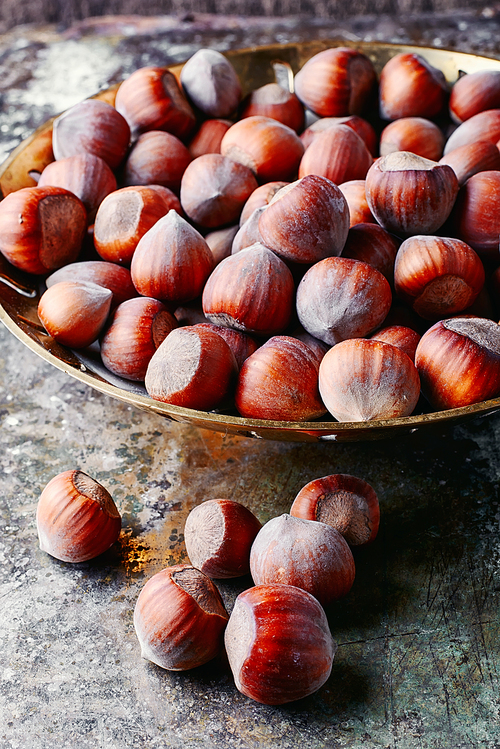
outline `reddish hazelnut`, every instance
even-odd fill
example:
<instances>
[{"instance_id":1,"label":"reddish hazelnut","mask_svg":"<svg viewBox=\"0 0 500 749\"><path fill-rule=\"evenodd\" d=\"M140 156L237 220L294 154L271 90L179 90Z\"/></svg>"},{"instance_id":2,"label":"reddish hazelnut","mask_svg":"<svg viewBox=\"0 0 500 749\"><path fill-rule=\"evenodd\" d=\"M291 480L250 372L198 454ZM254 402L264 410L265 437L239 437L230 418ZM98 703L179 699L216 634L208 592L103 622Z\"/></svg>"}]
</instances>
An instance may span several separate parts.
<instances>
[{"instance_id":1,"label":"reddish hazelnut","mask_svg":"<svg viewBox=\"0 0 500 749\"><path fill-rule=\"evenodd\" d=\"M42 294L38 306L38 315L47 332L61 344L75 349L87 347L97 339L106 322L110 310L112 295L110 290L96 284L79 282L64 281L55 284Z\"/></svg>"},{"instance_id":2,"label":"reddish hazelnut","mask_svg":"<svg viewBox=\"0 0 500 749\"><path fill-rule=\"evenodd\" d=\"M89 261L72 263L64 266L47 277L45 281L47 288L62 281L87 282L93 283L108 289L113 292L112 308L126 300L138 295L132 282L129 270L114 263L103 261Z\"/></svg>"},{"instance_id":3,"label":"reddish hazelnut","mask_svg":"<svg viewBox=\"0 0 500 749\"><path fill-rule=\"evenodd\" d=\"M86 231L87 217L83 202L72 193L60 187L45 186L21 189L8 195L0 204L0 251L11 264L24 271L34 274L41 274L58 269L64 265L75 261L79 254Z\"/></svg>"},{"instance_id":4,"label":"reddish hazelnut","mask_svg":"<svg viewBox=\"0 0 500 749\"><path fill-rule=\"evenodd\" d=\"M235 395L235 403L239 413L247 418L287 421L309 421L327 413L319 395L318 384L318 360L307 344L295 338L287 336L273 336L243 362L239 375Z\"/></svg>"},{"instance_id":5,"label":"reddish hazelnut","mask_svg":"<svg viewBox=\"0 0 500 749\"><path fill-rule=\"evenodd\" d=\"M112 497L102 485L80 470L69 470L55 476L45 487L40 496L37 507L36 520L41 550L64 562L79 563L95 558L109 549L118 539L121 528L121 517Z\"/></svg>"},{"instance_id":6,"label":"reddish hazelnut","mask_svg":"<svg viewBox=\"0 0 500 749\"><path fill-rule=\"evenodd\" d=\"M422 317L430 320L455 314L469 307L478 295L485 282L484 268L481 261L472 248L460 240L451 238L418 235L407 239L401 245L397 253L394 271L394 280L395 290L399 297L406 301Z\"/></svg>"},{"instance_id":7,"label":"reddish hazelnut","mask_svg":"<svg viewBox=\"0 0 500 749\"><path fill-rule=\"evenodd\" d=\"M261 523L253 513L243 505L235 501L227 499L215 499L206 501L192 509L186 520L184 534L186 549L190 562L198 569L211 578L218 579L234 578L248 574L250 570L250 550L255 537L261 528Z\"/></svg>"},{"instance_id":8,"label":"reddish hazelnut","mask_svg":"<svg viewBox=\"0 0 500 749\"><path fill-rule=\"evenodd\" d=\"M372 125L365 119L357 115L349 115L342 117L324 117L317 120L310 125L300 136L306 150L318 134L335 125L341 124L350 127L361 137L372 156L376 156L378 149L378 137L376 132Z\"/></svg>"},{"instance_id":9,"label":"reddish hazelnut","mask_svg":"<svg viewBox=\"0 0 500 749\"><path fill-rule=\"evenodd\" d=\"M176 193L180 190L181 179L192 158L190 153L184 144L176 137L170 133L158 130L153 130L140 135L131 150L125 163L124 176L124 184L128 186L135 185L162 185Z\"/></svg>"},{"instance_id":10,"label":"reddish hazelnut","mask_svg":"<svg viewBox=\"0 0 500 749\"><path fill-rule=\"evenodd\" d=\"M500 261L499 248L500 226L500 171L490 170L480 172L471 176L460 189L450 220L451 226L456 236L472 247L483 260L492 260L496 264Z\"/></svg>"},{"instance_id":11,"label":"reddish hazelnut","mask_svg":"<svg viewBox=\"0 0 500 749\"><path fill-rule=\"evenodd\" d=\"M240 226L243 225L256 209L258 208L267 206L274 196L280 189L288 184L287 182L279 181L273 181L261 185L254 190L244 205L240 218Z\"/></svg>"},{"instance_id":12,"label":"reddish hazelnut","mask_svg":"<svg viewBox=\"0 0 500 749\"><path fill-rule=\"evenodd\" d=\"M333 255L340 255L346 239L349 228L349 213L347 203L340 189L326 178L318 175L309 175L278 190L259 220L259 227L264 243L284 259L305 264L309 264Z\"/></svg>"},{"instance_id":13,"label":"reddish hazelnut","mask_svg":"<svg viewBox=\"0 0 500 749\"><path fill-rule=\"evenodd\" d=\"M387 280L391 284L393 284L395 259L398 251L398 242L391 234L377 224L373 223L358 223L350 228L342 254L343 257L362 261L377 269Z\"/></svg>"},{"instance_id":14,"label":"reddish hazelnut","mask_svg":"<svg viewBox=\"0 0 500 749\"><path fill-rule=\"evenodd\" d=\"M295 92L303 104L321 117L344 116L351 114L361 114L366 107L375 88L377 76L373 65L369 58L357 50L346 47L325 49L308 60L295 77Z\"/></svg>"},{"instance_id":15,"label":"reddish hazelnut","mask_svg":"<svg viewBox=\"0 0 500 749\"><path fill-rule=\"evenodd\" d=\"M158 220L140 239L133 255L131 265L132 280L139 294L175 304L179 304L194 299L199 296L214 266L213 256L207 244L199 232L194 228L174 210L170 210L167 214Z\"/></svg>"},{"instance_id":16,"label":"reddish hazelnut","mask_svg":"<svg viewBox=\"0 0 500 749\"><path fill-rule=\"evenodd\" d=\"M368 171L365 185L367 201L372 213L382 227L400 237L418 234L433 234L443 225L452 210L459 188L456 176L452 168L444 164L440 164L408 152L396 152L378 159Z\"/></svg>"},{"instance_id":17,"label":"reddish hazelnut","mask_svg":"<svg viewBox=\"0 0 500 749\"><path fill-rule=\"evenodd\" d=\"M385 120L394 120L405 117L418 117L431 118L441 113L446 103L448 95L446 81L442 72L430 64L420 55L413 53L402 53L394 56L386 63L381 72L379 80L379 94L380 116Z\"/></svg>"},{"instance_id":18,"label":"reddish hazelnut","mask_svg":"<svg viewBox=\"0 0 500 749\"><path fill-rule=\"evenodd\" d=\"M239 121L232 125L223 137L221 144L221 154L244 165L253 171L259 182L277 181L294 179L301 159L304 152L304 148L300 139L294 130L271 118L260 116L252 116Z\"/></svg>"},{"instance_id":19,"label":"reddish hazelnut","mask_svg":"<svg viewBox=\"0 0 500 749\"><path fill-rule=\"evenodd\" d=\"M149 130L163 130L173 134L184 142L189 138L195 127L196 119L193 111L180 89L174 74L165 68L151 66L138 69L122 82L116 94L115 105L118 112L122 114L129 125L134 139L140 134Z\"/></svg>"},{"instance_id":20,"label":"reddish hazelnut","mask_svg":"<svg viewBox=\"0 0 500 749\"><path fill-rule=\"evenodd\" d=\"M223 55L215 49L202 48L192 55L182 68L180 78L183 89L191 103L205 115L213 118L228 117L237 109L241 96L241 85L237 74L231 62Z\"/></svg>"},{"instance_id":21,"label":"reddish hazelnut","mask_svg":"<svg viewBox=\"0 0 500 749\"><path fill-rule=\"evenodd\" d=\"M54 156L56 160L84 153L90 153L103 159L111 169L117 168L123 160L128 149L130 138L130 129L125 119L114 107L103 101L96 99L88 99L76 104L54 120L52 134Z\"/></svg>"},{"instance_id":22,"label":"reddish hazelnut","mask_svg":"<svg viewBox=\"0 0 500 749\"><path fill-rule=\"evenodd\" d=\"M329 345L311 335L300 326L293 331L293 336L307 345L313 354L317 362L318 367L323 357L330 347Z\"/></svg>"},{"instance_id":23,"label":"reddish hazelnut","mask_svg":"<svg viewBox=\"0 0 500 749\"><path fill-rule=\"evenodd\" d=\"M210 578L190 565L176 565L167 568L151 577L142 588L134 610L134 625L141 648L142 657L167 670L182 671L202 665L216 657L223 648L223 634L229 618L219 592Z\"/></svg>"},{"instance_id":24,"label":"reddish hazelnut","mask_svg":"<svg viewBox=\"0 0 500 749\"><path fill-rule=\"evenodd\" d=\"M272 118L291 128L299 133L303 130L305 117L303 105L295 94L285 89L277 83L269 83L250 92L242 103L240 111L240 119L251 116L259 115Z\"/></svg>"},{"instance_id":25,"label":"reddish hazelnut","mask_svg":"<svg viewBox=\"0 0 500 749\"><path fill-rule=\"evenodd\" d=\"M178 406L200 410L211 410L220 404L228 394L232 387L237 370L237 366L233 353L223 338L213 331L197 326L176 328L167 336L151 358L145 377L145 388L152 399Z\"/></svg>"},{"instance_id":26,"label":"reddish hazelnut","mask_svg":"<svg viewBox=\"0 0 500 749\"><path fill-rule=\"evenodd\" d=\"M333 660L337 646L332 638L324 610L315 598L305 591L294 586L273 584L253 587L240 594L237 598L224 635L225 647L237 689L245 695L258 702L269 705L279 705L303 698L317 691L327 680L331 672Z\"/></svg>"},{"instance_id":27,"label":"reddish hazelnut","mask_svg":"<svg viewBox=\"0 0 500 749\"><path fill-rule=\"evenodd\" d=\"M180 194L181 204L187 216L196 224L211 229L237 222L244 204L257 186L257 182L251 170L242 164L219 154L206 154L195 159L186 169L182 178Z\"/></svg>"},{"instance_id":28,"label":"reddish hazelnut","mask_svg":"<svg viewBox=\"0 0 500 749\"><path fill-rule=\"evenodd\" d=\"M488 141L496 144L500 138L500 108L483 111L477 114L464 122L451 134L446 143L444 149L445 156L451 151L462 146L479 141Z\"/></svg>"},{"instance_id":29,"label":"reddish hazelnut","mask_svg":"<svg viewBox=\"0 0 500 749\"><path fill-rule=\"evenodd\" d=\"M396 151L407 151L437 162L442 157L445 140L444 132L433 122L423 117L403 117L388 124L383 130L380 136L380 157Z\"/></svg>"},{"instance_id":30,"label":"reddish hazelnut","mask_svg":"<svg viewBox=\"0 0 500 749\"><path fill-rule=\"evenodd\" d=\"M374 340L358 339L344 340L330 349L322 360L319 371L319 387L322 398L328 410L338 421L357 422L410 416L417 404L420 393L420 381L415 365L403 351L389 344Z\"/></svg>"},{"instance_id":31,"label":"reddish hazelnut","mask_svg":"<svg viewBox=\"0 0 500 749\"><path fill-rule=\"evenodd\" d=\"M422 383L422 392L433 407L439 410L466 406L498 396L500 392L500 325L490 320L472 317L457 317L437 322L423 336L417 348L415 361Z\"/></svg>"},{"instance_id":32,"label":"reddish hazelnut","mask_svg":"<svg viewBox=\"0 0 500 749\"><path fill-rule=\"evenodd\" d=\"M345 198L348 206L349 212L350 228L358 224L373 223L377 223L372 214L367 202L365 188L365 179L360 180L352 180L339 184L338 186Z\"/></svg>"},{"instance_id":33,"label":"reddish hazelnut","mask_svg":"<svg viewBox=\"0 0 500 749\"><path fill-rule=\"evenodd\" d=\"M291 272L282 260L269 249L259 242L225 259L215 268L205 285L202 297L203 312L211 322L261 336L275 335L285 330L289 323L292 314L295 288Z\"/></svg>"},{"instance_id":34,"label":"reddish hazelnut","mask_svg":"<svg viewBox=\"0 0 500 749\"><path fill-rule=\"evenodd\" d=\"M348 474L334 474L310 481L297 494L290 511L291 516L324 523L336 529L346 540L350 546L362 546L371 543L377 535L380 521L380 511L378 498L374 490L366 481Z\"/></svg>"},{"instance_id":35,"label":"reddish hazelnut","mask_svg":"<svg viewBox=\"0 0 500 749\"><path fill-rule=\"evenodd\" d=\"M117 307L112 316L101 339L100 351L102 360L107 369L117 375L133 381L144 381L147 367L152 356L168 334L177 326L176 318L169 312L161 302L147 297L138 297L124 302Z\"/></svg>"},{"instance_id":36,"label":"reddish hazelnut","mask_svg":"<svg viewBox=\"0 0 500 749\"><path fill-rule=\"evenodd\" d=\"M53 162L44 169L38 182L38 187L49 185L61 187L75 194L83 203L87 212L87 219L89 223L93 223L97 209L104 198L118 187L115 176L106 162L99 157L89 153L83 153Z\"/></svg>"},{"instance_id":37,"label":"reddish hazelnut","mask_svg":"<svg viewBox=\"0 0 500 749\"><path fill-rule=\"evenodd\" d=\"M284 514L272 519L264 525L257 535L252 546L250 556L250 571L256 585L271 584L284 584L296 586L309 592L324 606L347 595L353 585L355 574L355 566L352 553L347 543L338 530L324 523Z\"/></svg>"},{"instance_id":38,"label":"reddish hazelnut","mask_svg":"<svg viewBox=\"0 0 500 749\"><path fill-rule=\"evenodd\" d=\"M259 228L259 222L261 214L266 208L266 206L262 206L255 209L248 219L241 225L233 240L231 251L232 255L247 247L257 242L262 242L262 237Z\"/></svg>"},{"instance_id":39,"label":"reddish hazelnut","mask_svg":"<svg viewBox=\"0 0 500 749\"><path fill-rule=\"evenodd\" d=\"M450 151L440 159L439 163L443 164L447 164L452 167L457 177L460 186L464 184L472 175L483 171L496 170L500 170L500 151L495 143L486 141L478 141L461 146Z\"/></svg>"},{"instance_id":40,"label":"reddish hazelnut","mask_svg":"<svg viewBox=\"0 0 500 749\"><path fill-rule=\"evenodd\" d=\"M366 336L380 326L387 314L391 305L392 296L389 283L379 271L366 263L348 258L327 258L312 266L304 275L297 289L296 305L299 319L303 327L312 335L328 344L333 345L344 339Z\"/></svg>"},{"instance_id":41,"label":"reddish hazelnut","mask_svg":"<svg viewBox=\"0 0 500 749\"><path fill-rule=\"evenodd\" d=\"M345 125L337 125L329 128L316 136L314 140L305 152L300 162L298 175L299 179L310 174L321 175L338 184L352 180L364 179L373 161L372 157L362 138L351 128Z\"/></svg>"},{"instance_id":42,"label":"reddish hazelnut","mask_svg":"<svg viewBox=\"0 0 500 749\"><path fill-rule=\"evenodd\" d=\"M451 90L449 102L449 110L451 118L459 124L482 111L500 108L500 70L481 70L461 76L454 84Z\"/></svg>"},{"instance_id":43,"label":"reddish hazelnut","mask_svg":"<svg viewBox=\"0 0 500 749\"><path fill-rule=\"evenodd\" d=\"M210 119L202 122L189 144L189 151L193 159L208 153L220 153L220 145L224 135L232 124L230 120L214 119Z\"/></svg>"},{"instance_id":44,"label":"reddish hazelnut","mask_svg":"<svg viewBox=\"0 0 500 749\"><path fill-rule=\"evenodd\" d=\"M421 335L411 328L401 325L393 325L379 329L370 336L371 339L381 341L392 345L406 353L413 362L415 361L415 354L418 343L420 341Z\"/></svg>"},{"instance_id":45,"label":"reddish hazelnut","mask_svg":"<svg viewBox=\"0 0 500 749\"><path fill-rule=\"evenodd\" d=\"M160 218L164 216L172 209L181 214L182 210L178 199L172 191L165 187L157 185L142 186L138 185L122 188L112 193L103 200L97 212L94 227L94 242L96 250L104 260L125 265L129 265L138 243L141 238Z\"/></svg>"}]
</instances>

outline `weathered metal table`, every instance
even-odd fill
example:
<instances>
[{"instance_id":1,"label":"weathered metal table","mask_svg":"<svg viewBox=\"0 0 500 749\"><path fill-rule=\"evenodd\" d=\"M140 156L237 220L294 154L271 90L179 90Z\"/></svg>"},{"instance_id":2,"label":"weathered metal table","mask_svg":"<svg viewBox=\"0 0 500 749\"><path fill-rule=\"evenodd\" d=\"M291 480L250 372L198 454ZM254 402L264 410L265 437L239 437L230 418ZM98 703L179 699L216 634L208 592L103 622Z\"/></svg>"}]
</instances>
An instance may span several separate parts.
<instances>
[{"instance_id":1,"label":"weathered metal table","mask_svg":"<svg viewBox=\"0 0 500 749\"><path fill-rule=\"evenodd\" d=\"M214 747L331 747L419 749L499 748L500 744L500 502L500 418L495 416L462 426L385 441L354 444L290 444L229 437L165 421L106 398L50 367L2 329L0 333L0 748L43 749L64 746L101 748ZM167 673L141 659L132 623L133 606L144 580L170 563L184 558L182 531L187 511L206 498L228 496L247 504L263 521L288 510L297 491L309 480L336 471L362 476L375 488L381 500L382 522L377 542L356 555L357 577L350 595L329 610L330 623L339 647L330 680L316 695L279 709L257 705L237 692L224 657L189 673ZM423 42L500 55L498 15L488 10L481 15L464 12L448 19L433 17L354 19L339 30L332 21L210 19L112 22L83 27L61 36L52 28L19 28L0 38L1 146L5 155L29 130L51 115L146 63L166 64L186 58L198 47L214 44L220 49L341 34L381 40ZM41 489L54 474L76 466L102 482L113 494L124 518L120 543L97 561L73 565L56 561L38 549L34 512ZM219 585L229 608L249 579Z\"/></svg>"}]
</instances>

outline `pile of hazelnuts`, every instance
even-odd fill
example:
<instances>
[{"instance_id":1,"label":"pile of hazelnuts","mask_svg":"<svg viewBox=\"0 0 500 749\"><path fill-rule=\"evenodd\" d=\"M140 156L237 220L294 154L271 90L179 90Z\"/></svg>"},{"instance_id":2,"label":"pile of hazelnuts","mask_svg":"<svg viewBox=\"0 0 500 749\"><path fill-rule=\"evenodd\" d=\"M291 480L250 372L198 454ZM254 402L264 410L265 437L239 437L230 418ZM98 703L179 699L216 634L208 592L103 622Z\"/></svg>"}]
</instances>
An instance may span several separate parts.
<instances>
[{"instance_id":1,"label":"pile of hazelnuts","mask_svg":"<svg viewBox=\"0 0 500 749\"><path fill-rule=\"evenodd\" d=\"M497 322L500 287L500 71L486 70L461 76L450 89L442 73L416 53L395 54L377 75L370 58L354 47L335 47L316 54L296 73L293 93L272 82L242 97L242 86L230 61L215 50L201 49L183 66L179 80L168 68L141 67L119 86L114 104L98 99L82 101L54 120L51 155L35 186L12 192L0 203L0 251L16 267L45 277L47 289L39 301L38 316L50 336L69 348L84 348L99 340L103 364L117 376L143 383L151 399L199 410L235 409L245 418L300 422L331 416L340 421L363 421L412 415L422 392L432 409L448 409L480 402L500 395L500 328Z\"/></svg>"},{"instance_id":2,"label":"pile of hazelnuts","mask_svg":"<svg viewBox=\"0 0 500 749\"><path fill-rule=\"evenodd\" d=\"M263 525L247 507L231 499L206 500L189 512L183 532L189 563L170 566L150 577L139 594L134 611L134 623L142 657L167 670L182 671L206 664L225 650L238 691L260 703L278 705L298 700L317 691L329 679L337 646L331 634L325 609L349 593L355 578L355 564L351 547L367 546L376 538L381 514L376 493L365 480L346 474L334 474L310 481L299 491L288 513L273 518ZM81 471L71 470L55 476L43 490L37 506L37 526L41 549L58 559L74 563L92 559L110 548L120 535L121 517L111 496L103 486ZM230 615L214 580L242 577L250 573L253 584L237 596Z\"/></svg>"}]
</instances>

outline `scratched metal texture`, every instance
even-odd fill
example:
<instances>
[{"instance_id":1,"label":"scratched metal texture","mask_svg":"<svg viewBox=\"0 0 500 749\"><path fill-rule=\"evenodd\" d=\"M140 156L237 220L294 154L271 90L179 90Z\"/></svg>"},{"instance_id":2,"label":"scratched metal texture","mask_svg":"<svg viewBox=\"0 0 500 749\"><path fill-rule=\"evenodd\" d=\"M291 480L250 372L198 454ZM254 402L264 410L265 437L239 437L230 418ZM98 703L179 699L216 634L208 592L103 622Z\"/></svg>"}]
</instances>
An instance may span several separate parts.
<instances>
[{"instance_id":1,"label":"scratched metal texture","mask_svg":"<svg viewBox=\"0 0 500 749\"><path fill-rule=\"evenodd\" d=\"M107 398L56 371L0 328L0 749L51 749L60 746L124 749L173 747L187 749L322 747L364 749L498 749L500 745L500 497L500 418L495 416L462 426L380 442L357 444L294 444L243 439L174 424ZM133 607L144 581L168 564L184 560L183 527L188 510L205 499L229 496L247 505L263 521L288 510L298 490L311 479L339 471L367 479L380 496L382 518L379 536L372 546L356 553L356 581L350 594L328 610L329 623L339 646L330 679L316 695L279 709L258 705L237 692L224 656L188 673L169 673L141 659L132 621ZM293 19L268 19L267 25L225 25L220 17L212 22L173 25L156 32L149 25L124 29L118 23L59 35L53 27L17 29L0 38L0 137L5 153L42 120L142 64L178 62L200 46L232 47L333 35L338 26ZM41 489L55 473L78 467L102 482L113 495L124 519L119 543L96 561L74 565L59 562L38 549L34 514ZM484 15L464 11L447 20L427 17L354 19L341 33L385 40L433 43L496 54L499 20L493 9ZM247 578L219 585L229 611L237 594L252 582Z\"/></svg>"}]
</instances>

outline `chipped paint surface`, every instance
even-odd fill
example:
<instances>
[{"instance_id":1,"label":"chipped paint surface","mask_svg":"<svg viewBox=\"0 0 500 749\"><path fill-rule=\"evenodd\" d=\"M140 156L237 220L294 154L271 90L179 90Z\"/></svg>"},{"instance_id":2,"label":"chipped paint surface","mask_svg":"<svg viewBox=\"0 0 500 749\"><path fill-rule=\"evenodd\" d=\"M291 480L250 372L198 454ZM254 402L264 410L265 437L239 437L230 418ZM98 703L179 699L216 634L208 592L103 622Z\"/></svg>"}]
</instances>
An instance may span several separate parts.
<instances>
[{"instance_id":1,"label":"chipped paint surface","mask_svg":"<svg viewBox=\"0 0 500 749\"><path fill-rule=\"evenodd\" d=\"M168 422L109 399L51 368L1 328L0 333L0 748L5 749L52 749L57 746L123 749L177 747L188 749L322 747L362 749L497 749L500 745L500 465L499 461L500 417L490 417L459 428L410 435L393 441L359 444L291 444L226 436ZM328 609L329 622L339 647L330 679L316 695L279 709L257 705L237 692L224 656L189 673L169 673L141 659L132 621L133 607L144 581L168 564L186 560L182 529L189 509L208 498L229 497L246 504L263 522L288 510L298 490L313 478L336 472L351 473L367 480L380 496L382 517L379 537L372 546L356 552L356 582L347 598ZM198 30L196 39L184 27L162 37L85 38L84 47L54 33L32 39L19 32L3 42L0 69L12 78L1 86L0 143L6 152L32 127L73 101L76 87L83 97L137 66L183 59L197 46L212 42L220 49L257 42L256 30ZM98 560L74 565L59 562L38 549L34 511L41 491L53 475L77 467L97 479L111 492L124 520L119 542ZM273 22L258 32L262 41L292 41L312 34L311 26ZM487 40L483 23L467 15L459 33L491 52L498 22L491 18ZM431 42L414 21L385 33L385 40ZM248 578L219 584L229 611L238 593L252 581ZM352 21L350 29L373 37L384 33L383 20L365 27ZM62 73L66 59L72 90L66 95ZM332 28L324 23L318 33L332 36Z\"/></svg>"}]
</instances>

